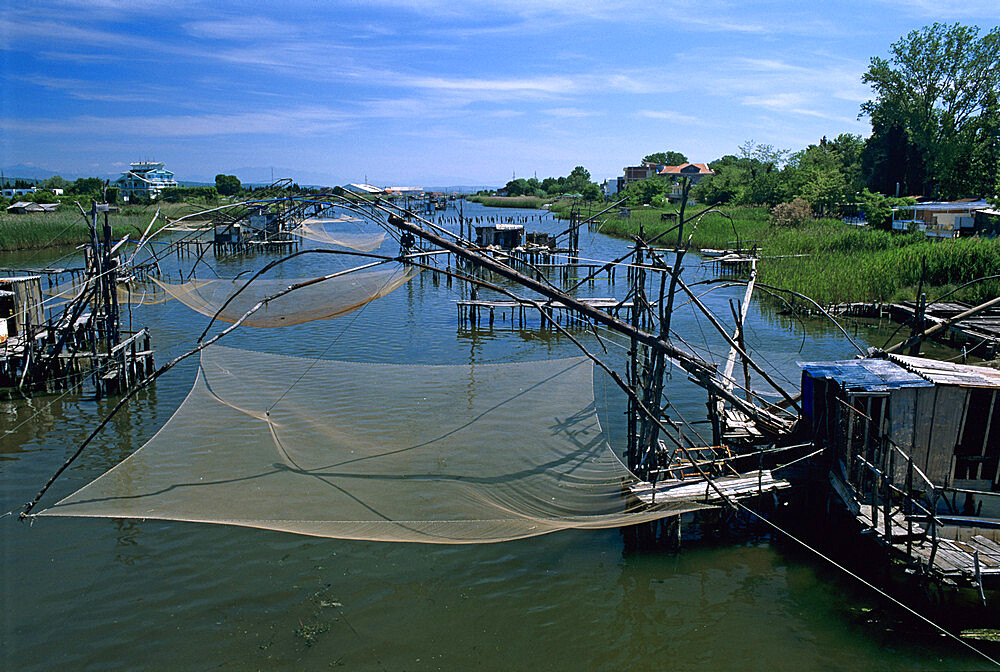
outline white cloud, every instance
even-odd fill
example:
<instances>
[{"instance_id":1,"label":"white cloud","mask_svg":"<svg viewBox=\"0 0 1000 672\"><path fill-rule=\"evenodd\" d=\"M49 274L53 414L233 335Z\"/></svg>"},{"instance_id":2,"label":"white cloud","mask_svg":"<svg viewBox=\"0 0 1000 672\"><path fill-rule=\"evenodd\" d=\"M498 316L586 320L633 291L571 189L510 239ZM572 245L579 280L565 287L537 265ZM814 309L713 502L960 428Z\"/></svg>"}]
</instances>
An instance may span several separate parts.
<instances>
[{"instance_id":1,"label":"white cloud","mask_svg":"<svg viewBox=\"0 0 1000 672\"><path fill-rule=\"evenodd\" d=\"M563 107L559 108L542 109L540 113L560 118L578 118L600 116L600 112L571 107Z\"/></svg>"},{"instance_id":2,"label":"white cloud","mask_svg":"<svg viewBox=\"0 0 1000 672\"><path fill-rule=\"evenodd\" d=\"M636 111L636 116L643 118L670 121L681 123L696 123L701 121L697 118L689 115L685 115L672 110L651 110L645 109Z\"/></svg>"}]
</instances>

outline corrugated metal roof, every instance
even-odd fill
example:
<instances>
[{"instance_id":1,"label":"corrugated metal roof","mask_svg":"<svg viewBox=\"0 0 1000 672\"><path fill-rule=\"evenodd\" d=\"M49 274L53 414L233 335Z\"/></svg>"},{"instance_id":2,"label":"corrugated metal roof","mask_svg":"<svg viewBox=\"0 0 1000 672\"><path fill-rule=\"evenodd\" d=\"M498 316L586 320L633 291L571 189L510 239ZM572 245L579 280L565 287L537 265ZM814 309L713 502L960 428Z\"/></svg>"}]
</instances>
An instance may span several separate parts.
<instances>
[{"instance_id":1,"label":"corrugated metal roof","mask_svg":"<svg viewBox=\"0 0 1000 672\"><path fill-rule=\"evenodd\" d=\"M799 366L813 378L822 378L834 380L846 390L858 390L874 392L913 387L931 387L933 383L893 362L883 359L865 359L822 362L800 362Z\"/></svg>"},{"instance_id":2,"label":"corrugated metal roof","mask_svg":"<svg viewBox=\"0 0 1000 672\"><path fill-rule=\"evenodd\" d=\"M992 388L1000 388L1000 371L992 368L946 362L923 358L906 356L895 354L888 354L889 359L903 367L907 370L937 384L954 385L967 387Z\"/></svg>"}]
</instances>

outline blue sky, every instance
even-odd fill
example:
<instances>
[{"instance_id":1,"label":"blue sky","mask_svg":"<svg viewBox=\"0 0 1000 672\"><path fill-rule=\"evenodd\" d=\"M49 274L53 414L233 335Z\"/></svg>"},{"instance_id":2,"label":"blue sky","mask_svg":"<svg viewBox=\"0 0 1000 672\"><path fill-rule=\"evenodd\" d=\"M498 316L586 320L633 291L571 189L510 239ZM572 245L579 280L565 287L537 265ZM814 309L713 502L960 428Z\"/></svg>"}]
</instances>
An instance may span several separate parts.
<instances>
[{"instance_id":1,"label":"blue sky","mask_svg":"<svg viewBox=\"0 0 1000 672\"><path fill-rule=\"evenodd\" d=\"M934 21L971 23L987 30L998 23L997 0L700 1L695 2L451 0L205 3L182 0L46 0L29 3L5 3L0 12L0 165L26 164L68 173L107 174L139 159L163 160L180 180L210 179L217 173L245 170L242 179L261 179L272 165L277 176L334 185L366 179L379 185L503 184L512 177L566 175L575 165L584 165L597 180L619 174L651 151L678 150L697 163L735 152L746 139L796 150L827 135L871 132L857 110L870 93L860 80L872 55L884 56L893 40Z\"/></svg>"}]
</instances>

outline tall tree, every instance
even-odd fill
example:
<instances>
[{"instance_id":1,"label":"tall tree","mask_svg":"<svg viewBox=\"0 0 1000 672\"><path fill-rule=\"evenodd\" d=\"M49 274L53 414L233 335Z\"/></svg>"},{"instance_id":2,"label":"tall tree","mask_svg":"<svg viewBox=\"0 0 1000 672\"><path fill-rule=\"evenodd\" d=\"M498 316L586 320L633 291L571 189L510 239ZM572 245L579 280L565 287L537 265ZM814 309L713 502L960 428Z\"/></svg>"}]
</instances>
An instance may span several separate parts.
<instances>
[{"instance_id":1,"label":"tall tree","mask_svg":"<svg viewBox=\"0 0 1000 672\"><path fill-rule=\"evenodd\" d=\"M240 180L234 175L217 174L215 178L215 184L217 192L221 195L226 196L236 195L242 188ZM297 185L293 185L296 191L297 191Z\"/></svg>"},{"instance_id":2,"label":"tall tree","mask_svg":"<svg viewBox=\"0 0 1000 672\"><path fill-rule=\"evenodd\" d=\"M648 155L643 159L643 163L654 163L658 165L667 165L674 166L683 164L688 162L687 157L682 153L674 151L667 151L663 152L659 152Z\"/></svg>"},{"instance_id":3,"label":"tall tree","mask_svg":"<svg viewBox=\"0 0 1000 672\"><path fill-rule=\"evenodd\" d=\"M861 111L872 119L873 135L866 147L869 167L883 163L891 144L885 136L902 132L910 145L902 158L923 164L918 167L907 166L902 177L923 175L922 193L948 197L962 195L983 179L962 165L984 140L977 131L985 121L992 96L994 106L1000 83L1000 26L979 37L979 27L936 23L909 34L891 45L889 59L873 57L862 81L872 87L876 98L861 105Z\"/></svg>"}]
</instances>

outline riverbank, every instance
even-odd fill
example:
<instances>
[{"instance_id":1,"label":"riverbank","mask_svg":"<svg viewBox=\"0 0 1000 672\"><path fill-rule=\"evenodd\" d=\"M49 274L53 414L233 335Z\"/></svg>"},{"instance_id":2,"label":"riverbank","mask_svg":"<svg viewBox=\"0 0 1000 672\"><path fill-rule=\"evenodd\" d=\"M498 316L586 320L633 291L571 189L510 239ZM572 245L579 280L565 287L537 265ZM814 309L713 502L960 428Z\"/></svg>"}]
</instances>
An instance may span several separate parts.
<instances>
[{"instance_id":1,"label":"riverbank","mask_svg":"<svg viewBox=\"0 0 1000 672\"><path fill-rule=\"evenodd\" d=\"M79 211L66 209L51 213L0 214L0 251L15 251L74 245L90 241L89 226ZM156 212L156 206L129 208L111 214L112 236L119 239L127 235L136 238L144 232ZM167 224L163 211L154 226L154 232Z\"/></svg>"},{"instance_id":2,"label":"riverbank","mask_svg":"<svg viewBox=\"0 0 1000 672\"><path fill-rule=\"evenodd\" d=\"M1000 240L975 238L932 240L919 233L899 234L850 225L836 219L816 219L801 227L779 227L772 224L767 208L721 207L722 214L706 214L698 224L692 240L693 249L750 249L756 246L762 259L758 269L758 278L761 283L802 293L823 304L847 302L887 302L914 299L923 275L923 291L933 300L978 278L1000 274ZM670 216L677 211L646 207L632 209L628 218L622 218L614 211L603 217L597 227L604 233L622 238L630 238L642 229L648 239L673 226L676 219ZM1000 295L1000 280L995 279L977 283L957 291L951 298L976 303ZM583 218L600 211L604 206L599 204L585 207ZM676 237L670 233L663 239L664 247L676 242ZM686 241L690 227L683 233ZM704 210L697 207L689 213Z\"/></svg>"}]
</instances>

